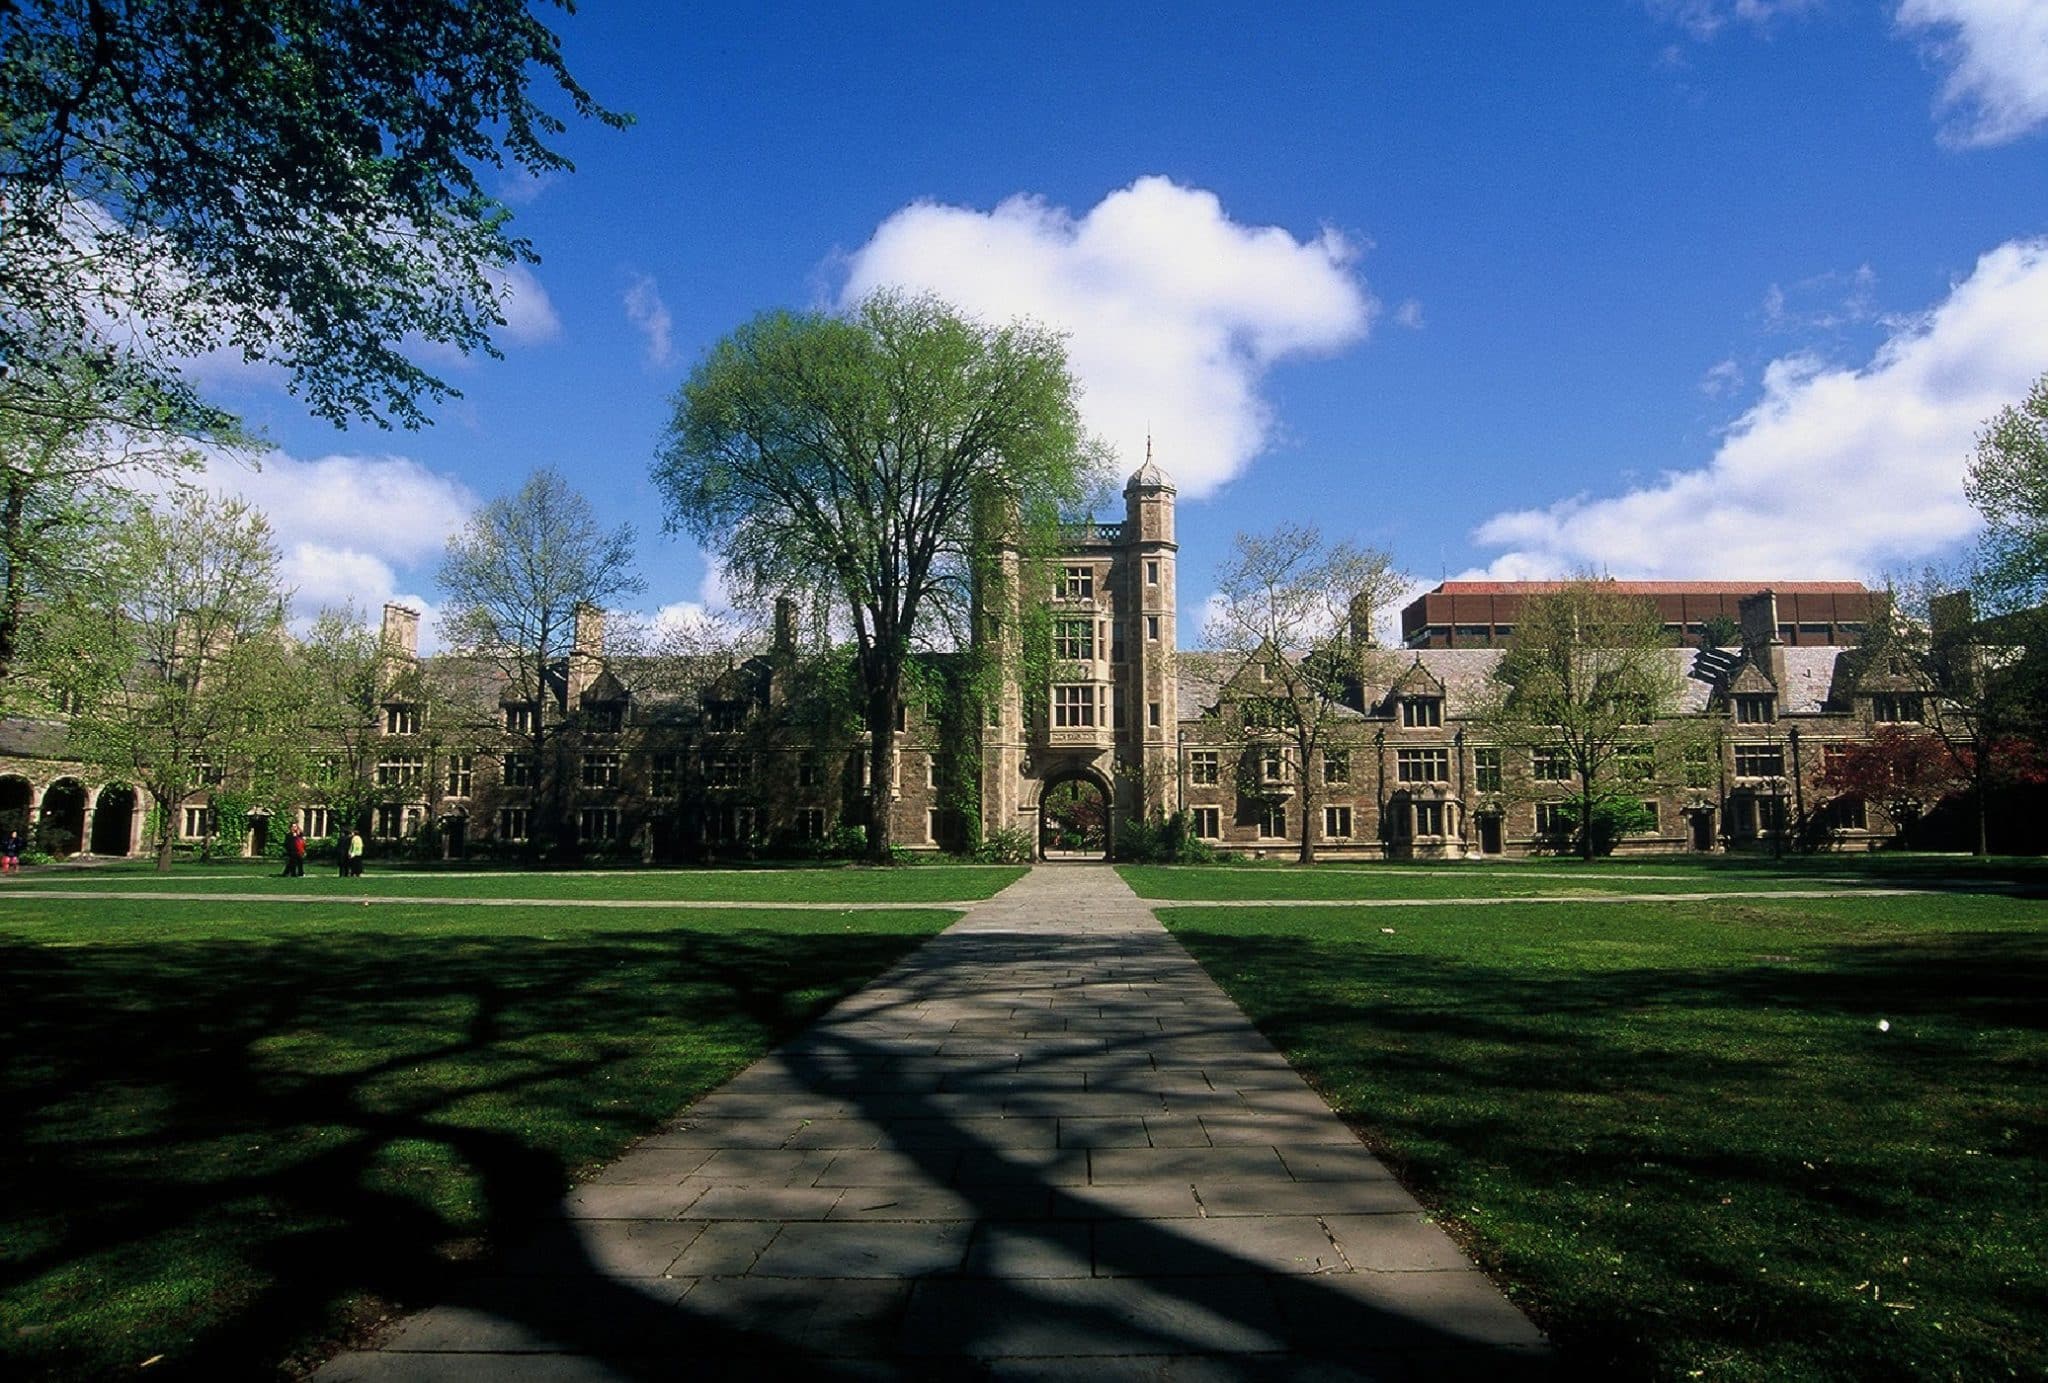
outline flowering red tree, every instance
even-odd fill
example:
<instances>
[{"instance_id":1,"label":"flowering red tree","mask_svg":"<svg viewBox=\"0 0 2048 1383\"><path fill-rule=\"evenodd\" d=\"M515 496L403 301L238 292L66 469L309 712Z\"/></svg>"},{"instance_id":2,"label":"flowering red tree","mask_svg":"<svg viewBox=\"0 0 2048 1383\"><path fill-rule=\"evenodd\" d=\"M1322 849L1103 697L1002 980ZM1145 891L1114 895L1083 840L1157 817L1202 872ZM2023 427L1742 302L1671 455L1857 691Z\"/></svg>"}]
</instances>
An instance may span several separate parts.
<instances>
[{"instance_id":1,"label":"flowering red tree","mask_svg":"<svg viewBox=\"0 0 2048 1383\"><path fill-rule=\"evenodd\" d=\"M1886 724L1877 729L1868 743L1846 746L1831 754L1819 779L1821 787L1833 796L1857 798L1879 806L1892 823L1895 840L1902 840L1910 827L1926 810L1969 784L1968 774L1941 736L1924 730Z\"/></svg>"}]
</instances>

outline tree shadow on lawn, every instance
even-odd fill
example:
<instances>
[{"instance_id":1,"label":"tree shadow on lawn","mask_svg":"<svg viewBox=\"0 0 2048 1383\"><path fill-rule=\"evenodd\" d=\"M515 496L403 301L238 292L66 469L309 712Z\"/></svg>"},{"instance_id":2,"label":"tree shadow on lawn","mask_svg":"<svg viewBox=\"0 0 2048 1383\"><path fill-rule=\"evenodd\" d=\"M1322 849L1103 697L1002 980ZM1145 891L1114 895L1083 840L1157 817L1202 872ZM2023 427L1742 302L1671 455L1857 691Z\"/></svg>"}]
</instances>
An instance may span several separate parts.
<instances>
[{"instance_id":1,"label":"tree shadow on lawn","mask_svg":"<svg viewBox=\"0 0 2048 1383\"><path fill-rule=\"evenodd\" d=\"M1549 971L1385 950L1362 960L1355 944L1216 932L1183 925L1175 933L1259 1024L1425 1193L1452 1209L1491 1197L1493 1216L1553 1241L1494 1261L1550 1298L1585 1293L1559 1328L1559 1343L1628 1376L1673 1366L1646 1353L1645 1339L1686 1336L1695 1359L1771 1341L1791 1359L1804 1347L1853 1377L1896 1377L1905 1359L1942 1376L1966 1376L2048 1348L2038 1308L2042 1274L2010 1272L2028 1256L2029 1193L2048 1161L2048 944L2037 934L1986 931L1848 945L1728 966ZM1906 1259L1923 1285L1948 1277L1952 1300L1920 1303L1926 1315L1948 1311L1950 1339L1923 1334L1902 1345L1907 1318L1848 1295L1843 1265ZM1543 1254L1570 1260L1610 1244L1617 1254L1591 1284L1565 1282ZM1624 1249L1630 1277L1647 1265L1681 1296L1634 1295L1620 1280ZM1957 1362L1939 1365L1925 1353L1931 1338Z\"/></svg>"},{"instance_id":2,"label":"tree shadow on lawn","mask_svg":"<svg viewBox=\"0 0 2048 1383\"><path fill-rule=\"evenodd\" d=\"M164 1353L163 1372L196 1377L245 1376L346 1325L341 1306L364 1294L395 1303L429 1298L480 1240L529 1221L562 1193L577 1168L605 1158L899 957L921 936L610 931L585 942L358 932L276 940L0 949L0 1122L17 1133L0 1146L0 1212L10 1224L0 1282L15 1328L4 1349L24 1371L95 1376ZM82 1311L115 1312L120 1324L76 1331L66 1321Z\"/></svg>"}]
</instances>

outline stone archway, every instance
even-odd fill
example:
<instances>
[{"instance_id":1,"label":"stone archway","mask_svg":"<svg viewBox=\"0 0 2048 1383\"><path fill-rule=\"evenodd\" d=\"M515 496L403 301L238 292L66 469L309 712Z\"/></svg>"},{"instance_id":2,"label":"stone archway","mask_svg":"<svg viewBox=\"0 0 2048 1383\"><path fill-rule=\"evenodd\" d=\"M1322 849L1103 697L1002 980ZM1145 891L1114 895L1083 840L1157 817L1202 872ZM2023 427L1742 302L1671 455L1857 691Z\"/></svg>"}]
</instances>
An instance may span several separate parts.
<instances>
[{"instance_id":1,"label":"stone archway","mask_svg":"<svg viewBox=\"0 0 2048 1383\"><path fill-rule=\"evenodd\" d=\"M1091 769L1071 768L1051 774L1044 780L1039 797L1039 823L1038 856L1043 859L1111 859L1114 853L1114 792L1110 784Z\"/></svg>"},{"instance_id":2,"label":"stone archway","mask_svg":"<svg viewBox=\"0 0 2048 1383\"><path fill-rule=\"evenodd\" d=\"M134 845L137 795L134 789L124 784L111 784L100 791L92 814L89 849L93 855L117 857L129 855Z\"/></svg>"},{"instance_id":3,"label":"stone archway","mask_svg":"<svg viewBox=\"0 0 2048 1383\"><path fill-rule=\"evenodd\" d=\"M0 837L11 831L19 831L25 840L31 839L35 804L34 786L28 779L15 775L0 776Z\"/></svg>"},{"instance_id":4,"label":"stone archway","mask_svg":"<svg viewBox=\"0 0 2048 1383\"><path fill-rule=\"evenodd\" d=\"M53 856L66 857L79 853L86 841L88 793L83 783L67 776L53 783L44 791L34 839L34 846Z\"/></svg>"}]
</instances>

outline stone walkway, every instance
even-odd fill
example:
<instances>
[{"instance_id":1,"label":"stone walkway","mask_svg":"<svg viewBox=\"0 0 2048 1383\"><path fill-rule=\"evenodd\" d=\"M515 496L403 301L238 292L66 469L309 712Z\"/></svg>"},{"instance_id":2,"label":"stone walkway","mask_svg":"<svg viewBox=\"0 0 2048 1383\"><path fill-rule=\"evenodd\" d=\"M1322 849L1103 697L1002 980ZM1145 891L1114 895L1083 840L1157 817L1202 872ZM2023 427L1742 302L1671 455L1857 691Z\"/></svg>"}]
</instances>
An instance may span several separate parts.
<instances>
[{"instance_id":1,"label":"stone walkway","mask_svg":"<svg viewBox=\"0 0 2048 1383\"><path fill-rule=\"evenodd\" d=\"M1101 1379L1482 1379L1495 1383L1548 1376L1544 1338L1464 1257L1119 880L1102 866L1040 866L566 1198L555 1219L448 1302L403 1321L377 1349L340 1356L319 1380L624 1379L698 1377Z\"/></svg>"}]
</instances>

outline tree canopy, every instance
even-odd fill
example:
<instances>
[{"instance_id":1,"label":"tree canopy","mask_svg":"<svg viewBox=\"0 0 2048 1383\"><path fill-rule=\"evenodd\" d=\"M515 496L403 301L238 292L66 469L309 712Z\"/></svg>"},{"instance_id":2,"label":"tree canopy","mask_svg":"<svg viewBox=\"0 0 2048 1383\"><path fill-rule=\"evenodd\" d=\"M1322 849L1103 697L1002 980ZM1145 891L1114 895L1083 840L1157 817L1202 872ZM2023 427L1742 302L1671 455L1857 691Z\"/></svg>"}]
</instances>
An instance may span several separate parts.
<instances>
[{"instance_id":1,"label":"tree canopy","mask_svg":"<svg viewBox=\"0 0 2048 1383\"><path fill-rule=\"evenodd\" d=\"M641 591L645 585L633 568L634 537L630 524L606 531L591 505L559 472L545 467L532 473L516 493L488 502L449 543L438 577L447 600L442 619L445 636L462 652L494 662L510 680L514 692L533 708L524 733L536 775L535 844L545 844L556 825L556 782L546 751L559 718L574 707L555 704L550 671L574 651L578 611Z\"/></svg>"},{"instance_id":2,"label":"tree canopy","mask_svg":"<svg viewBox=\"0 0 2048 1383\"><path fill-rule=\"evenodd\" d=\"M1994 613L2041 604L2048 595L2048 375L2042 376L2019 403L1998 411L1980 434L1967 472L1966 493L1983 518L1980 592L1991 598Z\"/></svg>"},{"instance_id":3,"label":"tree canopy","mask_svg":"<svg viewBox=\"0 0 2048 1383\"><path fill-rule=\"evenodd\" d=\"M1679 710L1683 683L1656 605L1647 598L1622 594L1606 581L1586 577L1524 599L1508 649L1492 672L1483 721L1498 742L1559 758L1575 790L1570 810L1580 852L1589 859L1597 846L1595 827L1618 797L1650 783L1658 756L1670 761L1681 747L1673 742L1680 731L1655 723Z\"/></svg>"},{"instance_id":4,"label":"tree canopy","mask_svg":"<svg viewBox=\"0 0 2048 1383\"><path fill-rule=\"evenodd\" d=\"M423 403L456 392L406 353L408 338L493 354L489 331L502 323L503 270L536 257L481 176L508 165L537 175L571 166L549 142L567 126L536 99L535 85L551 85L578 115L621 126L567 71L557 36L536 16L536 0L157 0L44 0L0 5L0 354L13 365L87 355L113 359L183 412L202 413L177 361L218 348L281 364L312 411L333 421L425 422Z\"/></svg>"},{"instance_id":5,"label":"tree canopy","mask_svg":"<svg viewBox=\"0 0 2048 1383\"><path fill-rule=\"evenodd\" d=\"M1261 690L1275 712L1270 729L1293 749L1300 828L1300 861L1314 860L1315 814L1321 785L1314 769L1318 755L1333 746L1340 720L1364 679L1363 662L1374 648L1373 621L1409 583L1387 552L1324 539L1316 527L1288 524L1265 534L1238 533L1216 579L1218 596L1205 633L1210 645L1262 663L1267 675Z\"/></svg>"},{"instance_id":6,"label":"tree canopy","mask_svg":"<svg viewBox=\"0 0 2048 1383\"><path fill-rule=\"evenodd\" d=\"M969 320L936 299L884 292L845 316L771 311L722 340L680 389L653 475L667 502L669 526L695 535L721 562L738 598L758 604L782 592L826 592L851 629L872 761L869 807L870 849L886 856L896 720L908 660L918 645L962 639L977 587L1001 579L1000 543L1055 528L1062 509L1080 502L1098 477L1097 452L1083 433L1063 343L1058 336L1025 323L993 327Z\"/></svg>"}]
</instances>

